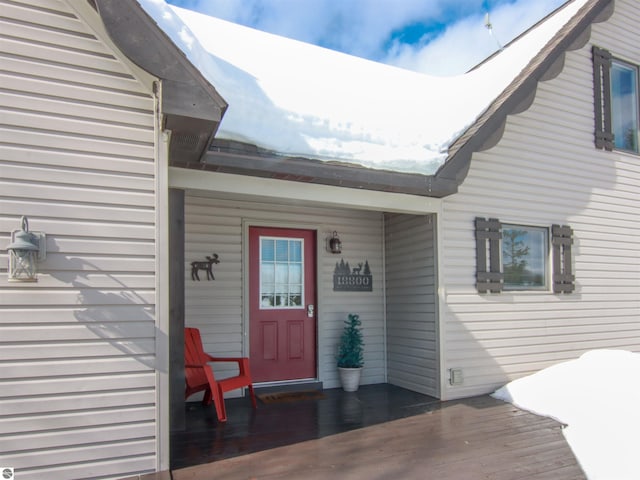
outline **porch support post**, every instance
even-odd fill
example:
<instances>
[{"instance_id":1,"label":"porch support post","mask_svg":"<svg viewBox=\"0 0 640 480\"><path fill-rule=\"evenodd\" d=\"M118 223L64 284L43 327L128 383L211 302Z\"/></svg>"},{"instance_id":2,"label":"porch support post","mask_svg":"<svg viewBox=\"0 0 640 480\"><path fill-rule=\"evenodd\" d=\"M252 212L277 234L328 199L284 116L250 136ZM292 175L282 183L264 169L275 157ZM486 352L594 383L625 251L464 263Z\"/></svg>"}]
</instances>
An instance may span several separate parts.
<instances>
[{"instance_id":1,"label":"porch support post","mask_svg":"<svg viewBox=\"0 0 640 480\"><path fill-rule=\"evenodd\" d=\"M446 245L444 241L443 210L442 205L435 217L435 263L437 299L436 324L437 351L438 361L438 393L437 397L441 400L448 400L447 379L447 350L445 328L444 328L448 314L448 309L446 301L446 279L444 273L444 256Z\"/></svg>"},{"instance_id":2,"label":"porch support post","mask_svg":"<svg viewBox=\"0 0 640 480\"><path fill-rule=\"evenodd\" d=\"M185 404L184 393L185 389L184 368L184 326L185 306L184 295L185 221L184 205L185 201L185 190L169 189L169 312L169 348L170 364L169 368L170 382L170 431L182 431L186 428L185 421Z\"/></svg>"}]
</instances>

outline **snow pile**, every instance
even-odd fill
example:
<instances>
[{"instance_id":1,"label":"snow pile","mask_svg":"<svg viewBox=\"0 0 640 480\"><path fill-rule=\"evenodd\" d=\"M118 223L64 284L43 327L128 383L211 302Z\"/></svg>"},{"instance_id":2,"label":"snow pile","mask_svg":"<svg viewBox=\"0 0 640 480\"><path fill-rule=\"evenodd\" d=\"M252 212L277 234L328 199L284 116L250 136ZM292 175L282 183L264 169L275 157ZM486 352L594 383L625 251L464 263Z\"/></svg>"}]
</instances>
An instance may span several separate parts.
<instances>
[{"instance_id":1,"label":"snow pile","mask_svg":"<svg viewBox=\"0 0 640 480\"><path fill-rule=\"evenodd\" d=\"M640 354L619 350L595 350L584 354L578 359L561 363L524 378L511 382L495 392L493 396L531 412L556 419L567 426L563 431L566 438L581 466L590 480L640 480Z\"/></svg>"},{"instance_id":2,"label":"snow pile","mask_svg":"<svg viewBox=\"0 0 640 480\"><path fill-rule=\"evenodd\" d=\"M249 143L283 155L352 163L366 167L413 173L432 174L446 161L448 146L480 116L529 62L587 1L575 0L471 73L444 78L422 74L370 61L259 31L177 7L170 7L162 0L138 0L143 8L229 104L216 137Z\"/></svg>"}]
</instances>

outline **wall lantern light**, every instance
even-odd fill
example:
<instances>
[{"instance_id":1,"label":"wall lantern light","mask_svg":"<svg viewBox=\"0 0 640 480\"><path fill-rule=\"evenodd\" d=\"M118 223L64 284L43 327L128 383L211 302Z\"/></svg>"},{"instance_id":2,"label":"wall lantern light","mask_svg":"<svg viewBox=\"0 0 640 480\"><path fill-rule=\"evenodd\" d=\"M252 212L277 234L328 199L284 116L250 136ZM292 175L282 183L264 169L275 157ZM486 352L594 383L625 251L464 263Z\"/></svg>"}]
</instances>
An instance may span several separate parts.
<instances>
[{"instance_id":1,"label":"wall lantern light","mask_svg":"<svg viewBox=\"0 0 640 480\"><path fill-rule=\"evenodd\" d=\"M46 257L46 235L42 232L30 232L27 217L23 216L21 219L21 230L16 230L11 233L11 242L7 248L9 265L8 266L8 280L11 282L37 282L37 261L43 261Z\"/></svg>"},{"instance_id":2,"label":"wall lantern light","mask_svg":"<svg viewBox=\"0 0 640 480\"><path fill-rule=\"evenodd\" d=\"M332 237L329 241L329 249L332 254L339 254L341 253L342 245L341 240L340 240L336 231L334 231Z\"/></svg>"}]
</instances>

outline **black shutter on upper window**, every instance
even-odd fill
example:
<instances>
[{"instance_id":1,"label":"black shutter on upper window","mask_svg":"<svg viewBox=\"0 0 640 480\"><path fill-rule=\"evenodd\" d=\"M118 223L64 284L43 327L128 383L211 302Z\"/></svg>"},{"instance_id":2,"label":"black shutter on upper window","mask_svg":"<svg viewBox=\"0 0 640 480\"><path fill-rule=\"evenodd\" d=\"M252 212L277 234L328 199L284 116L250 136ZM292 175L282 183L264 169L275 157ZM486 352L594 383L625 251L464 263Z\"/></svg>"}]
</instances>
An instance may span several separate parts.
<instances>
[{"instance_id":1,"label":"black shutter on upper window","mask_svg":"<svg viewBox=\"0 0 640 480\"><path fill-rule=\"evenodd\" d=\"M611 98L610 75L612 56L608 50L593 46L592 52L593 58L594 94L595 118L595 144L596 148L612 151L614 138L612 129L611 106Z\"/></svg>"},{"instance_id":2,"label":"black shutter on upper window","mask_svg":"<svg viewBox=\"0 0 640 480\"><path fill-rule=\"evenodd\" d=\"M571 246L573 242L573 234L572 229L568 226L552 225L553 270L553 289L554 293L570 293L574 291L575 287L574 283L575 277L572 272L572 265Z\"/></svg>"},{"instance_id":3,"label":"black shutter on upper window","mask_svg":"<svg viewBox=\"0 0 640 480\"><path fill-rule=\"evenodd\" d=\"M502 291L503 287L503 274L501 270L500 242L502 237L501 224L498 219L487 219L478 217L475 219L476 235L476 273L477 279L476 284L478 292L483 293L491 292L498 293Z\"/></svg>"}]
</instances>

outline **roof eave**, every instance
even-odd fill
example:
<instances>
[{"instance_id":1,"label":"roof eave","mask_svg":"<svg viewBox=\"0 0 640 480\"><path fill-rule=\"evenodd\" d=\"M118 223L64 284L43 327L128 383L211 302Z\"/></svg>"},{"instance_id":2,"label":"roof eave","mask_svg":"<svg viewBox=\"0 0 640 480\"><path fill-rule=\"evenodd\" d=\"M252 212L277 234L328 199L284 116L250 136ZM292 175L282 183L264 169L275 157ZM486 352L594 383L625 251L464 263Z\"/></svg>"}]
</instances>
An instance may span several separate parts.
<instances>
[{"instance_id":1,"label":"roof eave","mask_svg":"<svg viewBox=\"0 0 640 480\"><path fill-rule=\"evenodd\" d=\"M473 153L492 147L499 141L508 115L525 111L533 101L538 83L556 76L563 68L565 51L582 47L589 40L591 23L605 21L613 11L613 0L591 0L578 13L547 45L476 121L450 145L447 160L434 176L378 170L339 163L287 157L255 151L250 148L238 152L221 145L224 141L213 139L227 106L226 102L136 1L124 2L117 0L94 0L107 30L118 47L135 63L163 81L162 97L165 128L172 130L171 164L175 166L212 170L231 173L372 190L404 193L439 198L455 193L466 177Z\"/></svg>"},{"instance_id":2,"label":"roof eave","mask_svg":"<svg viewBox=\"0 0 640 480\"><path fill-rule=\"evenodd\" d=\"M491 148L500 140L508 115L522 112L529 108L535 98L538 82L553 79L563 70L565 52L582 48L590 39L590 24L605 21L612 15L614 8L614 0L591 0L554 37L490 106L471 126L450 145L447 159L435 175L435 180L453 183L457 186L461 185L467 175L473 153Z\"/></svg>"},{"instance_id":3,"label":"roof eave","mask_svg":"<svg viewBox=\"0 0 640 480\"><path fill-rule=\"evenodd\" d=\"M406 173L361 167L337 161L331 162L298 157L289 157L262 150L252 145L224 140L215 139L200 163L182 162L172 162L172 166L198 169L259 177L377 191L389 192L440 198L451 193L455 185L445 180L436 181L432 175Z\"/></svg>"},{"instance_id":4,"label":"roof eave","mask_svg":"<svg viewBox=\"0 0 640 480\"><path fill-rule=\"evenodd\" d=\"M162 81L161 97L164 128L172 131L169 153L171 160L188 162L200 159L206 152L217 130L228 104L216 90L193 65L183 53L144 10L137 1L105 0L94 0L99 14L111 38L118 48L133 62Z\"/></svg>"}]
</instances>

